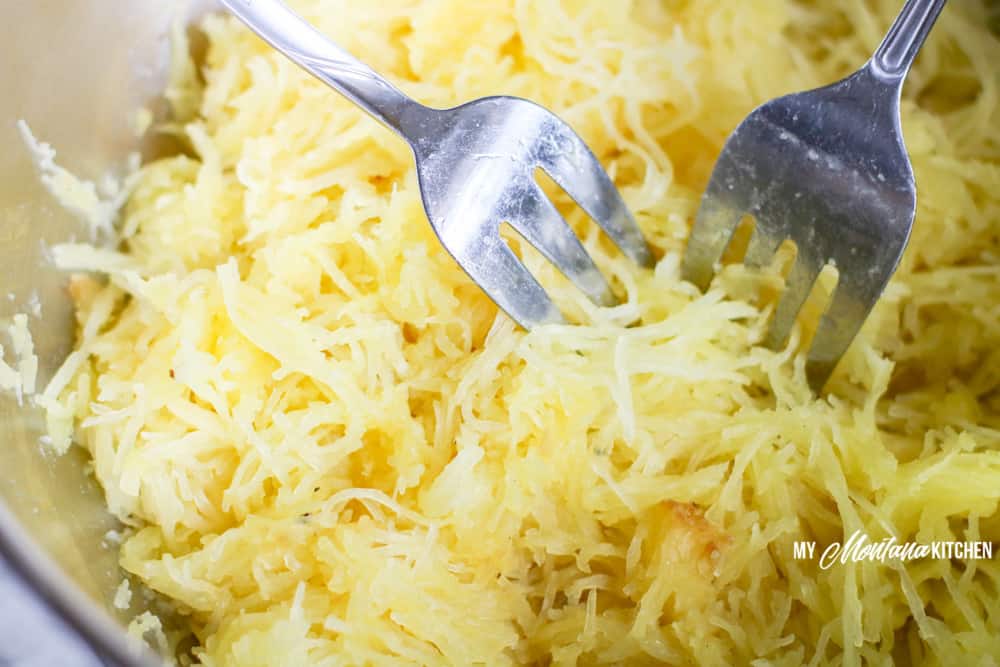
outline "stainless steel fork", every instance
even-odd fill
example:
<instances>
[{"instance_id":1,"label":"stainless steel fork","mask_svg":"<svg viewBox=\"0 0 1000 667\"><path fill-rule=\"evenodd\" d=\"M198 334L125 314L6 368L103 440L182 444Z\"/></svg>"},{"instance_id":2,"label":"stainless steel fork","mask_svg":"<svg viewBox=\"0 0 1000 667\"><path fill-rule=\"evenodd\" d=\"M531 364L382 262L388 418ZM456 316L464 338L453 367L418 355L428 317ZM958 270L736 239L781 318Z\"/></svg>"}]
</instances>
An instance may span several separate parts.
<instances>
[{"instance_id":1,"label":"stainless steel fork","mask_svg":"<svg viewBox=\"0 0 1000 667\"><path fill-rule=\"evenodd\" d=\"M819 391L852 341L895 270L909 237L915 212L916 194L912 169L903 142L899 109L901 89L907 72L947 0L908 0L873 58L858 72L831 86L774 99L753 111L729 137L714 169L693 228L682 267L684 276L704 290L744 214L754 217L755 224L744 262L757 269L768 263L784 240L795 242L797 253L766 341L772 348L783 345L800 309L822 269L830 263L838 269L838 281L807 356L806 370L812 388Z\"/></svg>"},{"instance_id":2,"label":"stainless steel fork","mask_svg":"<svg viewBox=\"0 0 1000 667\"><path fill-rule=\"evenodd\" d=\"M425 213L443 245L474 281L522 327L564 321L561 312L499 234L501 224L507 222L596 303L610 306L616 300L604 276L535 180L535 169L542 169L590 215L627 256L643 266L653 262L649 247L612 181L582 139L554 114L531 102L513 97L485 97L452 109L433 109L415 102L367 66L339 48L279 0L221 0L226 7L268 43L404 138L413 149Z\"/></svg>"}]
</instances>

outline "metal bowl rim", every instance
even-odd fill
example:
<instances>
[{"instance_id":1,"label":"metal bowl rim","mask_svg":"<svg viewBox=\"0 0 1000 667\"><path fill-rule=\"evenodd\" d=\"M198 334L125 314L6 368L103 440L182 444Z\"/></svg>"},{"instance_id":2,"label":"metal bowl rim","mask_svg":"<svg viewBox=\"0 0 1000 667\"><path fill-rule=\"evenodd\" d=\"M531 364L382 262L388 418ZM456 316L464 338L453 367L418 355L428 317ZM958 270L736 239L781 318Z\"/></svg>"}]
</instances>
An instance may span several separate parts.
<instances>
[{"instance_id":1,"label":"metal bowl rim","mask_svg":"<svg viewBox=\"0 0 1000 667\"><path fill-rule=\"evenodd\" d=\"M33 543L7 508L0 501L0 555L18 579L25 584L45 606L77 633L100 660L117 667L150 667L157 664L147 649L139 647L138 642L129 639L122 629L118 626L74 585L45 552Z\"/></svg>"}]
</instances>

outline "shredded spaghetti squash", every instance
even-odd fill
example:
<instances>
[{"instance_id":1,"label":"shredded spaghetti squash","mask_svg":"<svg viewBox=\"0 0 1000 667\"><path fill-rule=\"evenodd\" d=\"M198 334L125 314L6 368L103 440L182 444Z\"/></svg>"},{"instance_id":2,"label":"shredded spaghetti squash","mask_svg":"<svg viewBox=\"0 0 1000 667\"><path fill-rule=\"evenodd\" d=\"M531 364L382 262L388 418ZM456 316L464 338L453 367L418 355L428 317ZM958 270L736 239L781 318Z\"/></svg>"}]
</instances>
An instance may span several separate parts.
<instances>
[{"instance_id":1,"label":"shredded spaghetti squash","mask_svg":"<svg viewBox=\"0 0 1000 667\"><path fill-rule=\"evenodd\" d=\"M524 258L577 324L520 331L474 286L439 245L423 215L411 156L404 143L225 16L208 16L206 62L179 64L168 95L178 110L168 127L190 150L143 165L116 226L121 245L112 250L79 245L54 248L60 266L109 276L73 279L79 326L77 349L41 396L57 447L75 439L89 450L110 509L135 528L120 548L123 569L174 601L198 637L195 660L205 666L556 664L995 665L1000 657L1000 561L955 558L821 563L794 555L796 540L829 545L862 530L874 540L1000 542L1000 41L986 29L988 9L978 1L949 3L907 84L902 119L920 193L914 235L901 268L822 398L811 397L802 371L802 329L777 353L759 346L772 305L763 295L769 279L730 266L704 295L679 279L678 265L700 192L724 138L755 105L773 96L831 82L864 63L900 6L898 0L619 0L384 0L299 0L294 6L327 34L424 103L444 107L489 94L523 95L555 110L579 131L611 172L660 258L655 271L641 270L617 253L562 193L552 193L624 300L615 308L598 310L531 251Z\"/></svg>"}]
</instances>

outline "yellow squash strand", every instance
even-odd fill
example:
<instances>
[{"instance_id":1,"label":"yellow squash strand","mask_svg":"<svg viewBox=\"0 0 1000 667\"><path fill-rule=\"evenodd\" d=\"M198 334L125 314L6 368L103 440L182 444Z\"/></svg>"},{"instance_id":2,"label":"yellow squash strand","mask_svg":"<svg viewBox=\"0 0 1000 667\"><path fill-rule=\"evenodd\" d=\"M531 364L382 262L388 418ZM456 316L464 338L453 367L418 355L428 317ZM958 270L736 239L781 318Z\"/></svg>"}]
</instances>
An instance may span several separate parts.
<instances>
[{"instance_id":1,"label":"yellow squash strand","mask_svg":"<svg viewBox=\"0 0 1000 667\"><path fill-rule=\"evenodd\" d=\"M525 95L564 115L608 166L662 259L652 272L625 261L562 196L559 203L626 300L616 309L597 310L530 251L525 259L579 325L517 331L474 286L440 247L422 213L411 157L404 143L227 18L212 15L203 24L209 46L200 81L182 64L170 84L190 153L145 164L119 226L120 253L57 247L62 265L110 273L108 285L75 279L80 328L78 351L45 395L56 444L74 434L90 451L112 510L138 528L122 547L123 568L175 601L201 640L197 660L209 667L360 664L746 664L757 657L776 665L969 664L970 656L1000 656L1000 561L853 562L828 568L792 557L794 540L841 541L859 529L877 540L1000 540L1000 42L986 30L987 8L977 1L949 3L908 84L902 113L919 189L917 225L902 267L821 401L810 397L803 374L799 330L783 352L761 349L770 281L731 266L705 295L679 280L678 266L700 191L725 136L747 112L769 97L831 82L863 63L898 9L899 1L565 0L300 0L295 6L331 37L425 103L444 107L489 94Z\"/></svg>"}]
</instances>

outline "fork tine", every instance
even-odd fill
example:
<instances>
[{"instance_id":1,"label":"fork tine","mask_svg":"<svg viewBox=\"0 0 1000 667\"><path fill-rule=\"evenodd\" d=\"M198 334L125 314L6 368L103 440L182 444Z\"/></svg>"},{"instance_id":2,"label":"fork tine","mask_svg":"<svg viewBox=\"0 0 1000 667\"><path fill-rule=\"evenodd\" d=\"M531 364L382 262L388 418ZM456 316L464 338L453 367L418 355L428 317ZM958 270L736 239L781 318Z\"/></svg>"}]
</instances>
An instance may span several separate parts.
<instances>
[{"instance_id":1,"label":"fork tine","mask_svg":"<svg viewBox=\"0 0 1000 667\"><path fill-rule=\"evenodd\" d=\"M562 150L543 150L538 157L542 168L601 228L612 240L624 254L641 266L652 267L655 262L647 241L611 179L589 147L575 133L567 128L560 133L560 138L565 144Z\"/></svg>"},{"instance_id":2,"label":"fork tine","mask_svg":"<svg viewBox=\"0 0 1000 667\"><path fill-rule=\"evenodd\" d=\"M616 305L617 300L607 281L575 234L546 195L538 188L534 193L518 204L519 215L510 217L509 224L522 235L597 305L604 306Z\"/></svg>"},{"instance_id":3,"label":"fork tine","mask_svg":"<svg viewBox=\"0 0 1000 667\"><path fill-rule=\"evenodd\" d=\"M744 257L744 264L753 269L760 269L767 265L775 255L783 239L767 233L758 227L753 232Z\"/></svg>"},{"instance_id":4,"label":"fork tine","mask_svg":"<svg viewBox=\"0 0 1000 667\"><path fill-rule=\"evenodd\" d=\"M797 256L789 273L785 291L780 298L771 324L766 337L765 345L772 349L779 349L785 345L792 327L820 272L821 265L802 256Z\"/></svg>"},{"instance_id":5,"label":"fork tine","mask_svg":"<svg viewBox=\"0 0 1000 667\"><path fill-rule=\"evenodd\" d=\"M488 234L476 235L470 242L461 247L455 258L465 271L486 293L503 310L522 327L529 330L534 326L551 323L561 323L565 321L561 313L535 278L522 263L497 232Z\"/></svg>"},{"instance_id":6,"label":"fork tine","mask_svg":"<svg viewBox=\"0 0 1000 667\"><path fill-rule=\"evenodd\" d=\"M682 265L682 276L703 291L707 288L715 272L714 266L720 259L735 233L737 225L741 217L741 212L726 205L709 190L703 198L690 234Z\"/></svg>"},{"instance_id":7,"label":"fork tine","mask_svg":"<svg viewBox=\"0 0 1000 667\"><path fill-rule=\"evenodd\" d=\"M864 284L859 280L853 280L850 274L841 274L840 281L835 289L829 306L822 318L812 343L806 362L806 373L810 385L818 394L863 324L886 280L881 282L871 294L873 286Z\"/></svg>"}]
</instances>

